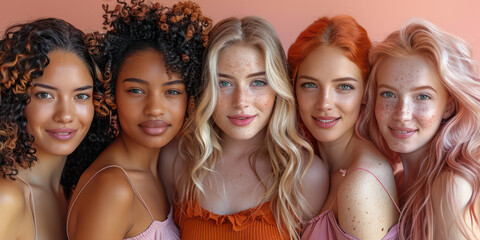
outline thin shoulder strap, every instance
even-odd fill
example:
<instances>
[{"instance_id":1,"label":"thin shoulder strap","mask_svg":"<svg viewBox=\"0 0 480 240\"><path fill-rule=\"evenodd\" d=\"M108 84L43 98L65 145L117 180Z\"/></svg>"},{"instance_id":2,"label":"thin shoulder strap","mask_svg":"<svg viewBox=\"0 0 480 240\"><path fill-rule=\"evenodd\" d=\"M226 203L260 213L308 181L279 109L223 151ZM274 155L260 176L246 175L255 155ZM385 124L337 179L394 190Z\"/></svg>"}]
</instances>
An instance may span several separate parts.
<instances>
[{"instance_id":1,"label":"thin shoulder strap","mask_svg":"<svg viewBox=\"0 0 480 240\"><path fill-rule=\"evenodd\" d=\"M109 168L113 168L113 167L121 169L124 173L132 188L137 196L148 212L153 222L154 220L153 216L152 214L143 198L133 183L125 170L121 166L115 165L111 165L104 167L99 170L93 175L92 176L81 189L77 195L74 199L70 208L67 215L66 229L67 235L68 240L69 238L68 229L69 219L72 209L76 202L78 198L86 187L94 177L102 171Z\"/></svg>"},{"instance_id":2,"label":"thin shoulder strap","mask_svg":"<svg viewBox=\"0 0 480 240\"><path fill-rule=\"evenodd\" d=\"M371 175L375 177L376 180L380 183L382 187L385 191L395 206L399 213L401 213L401 211L399 207L392 197L391 195L380 180L377 176L370 171L366 169L362 168L355 168L350 171L361 170L370 173Z\"/></svg>"},{"instance_id":3,"label":"thin shoulder strap","mask_svg":"<svg viewBox=\"0 0 480 240\"><path fill-rule=\"evenodd\" d=\"M30 199L31 205L33 216L35 232L35 240L37 240L37 223L36 218L35 207L33 195L33 190L30 184L24 180L24 179L17 175L18 179L20 179L22 181L29 187L30 191Z\"/></svg>"}]
</instances>

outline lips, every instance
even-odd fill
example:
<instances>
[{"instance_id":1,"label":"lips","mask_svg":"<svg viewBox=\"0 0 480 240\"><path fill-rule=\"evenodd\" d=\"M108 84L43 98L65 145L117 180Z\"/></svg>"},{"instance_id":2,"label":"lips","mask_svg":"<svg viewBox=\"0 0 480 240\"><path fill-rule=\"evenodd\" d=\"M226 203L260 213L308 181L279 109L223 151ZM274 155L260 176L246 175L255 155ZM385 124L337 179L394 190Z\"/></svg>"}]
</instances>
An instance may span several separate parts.
<instances>
[{"instance_id":1,"label":"lips","mask_svg":"<svg viewBox=\"0 0 480 240\"><path fill-rule=\"evenodd\" d=\"M77 131L78 130L67 128L59 128L55 129L49 129L45 130L48 134L56 139L63 141L69 140L69 139L73 138Z\"/></svg>"},{"instance_id":2,"label":"lips","mask_svg":"<svg viewBox=\"0 0 480 240\"><path fill-rule=\"evenodd\" d=\"M152 121L147 121L143 122L138 125L145 133L155 136L156 135L160 135L164 133L168 128L171 125L161 120L150 120Z\"/></svg>"},{"instance_id":3,"label":"lips","mask_svg":"<svg viewBox=\"0 0 480 240\"><path fill-rule=\"evenodd\" d=\"M322 116L312 116L312 117L315 121L316 125L322 128L330 128L336 125L340 119L340 117Z\"/></svg>"},{"instance_id":4,"label":"lips","mask_svg":"<svg viewBox=\"0 0 480 240\"><path fill-rule=\"evenodd\" d=\"M414 135L418 130L416 129L400 127L389 127L389 129L393 136L400 139L406 139Z\"/></svg>"},{"instance_id":5,"label":"lips","mask_svg":"<svg viewBox=\"0 0 480 240\"><path fill-rule=\"evenodd\" d=\"M239 126L245 126L252 122L256 116L257 115L236 114L238 115L233 115L227 116L228 118L234 125Z\"/></svg>"}]
</instances>

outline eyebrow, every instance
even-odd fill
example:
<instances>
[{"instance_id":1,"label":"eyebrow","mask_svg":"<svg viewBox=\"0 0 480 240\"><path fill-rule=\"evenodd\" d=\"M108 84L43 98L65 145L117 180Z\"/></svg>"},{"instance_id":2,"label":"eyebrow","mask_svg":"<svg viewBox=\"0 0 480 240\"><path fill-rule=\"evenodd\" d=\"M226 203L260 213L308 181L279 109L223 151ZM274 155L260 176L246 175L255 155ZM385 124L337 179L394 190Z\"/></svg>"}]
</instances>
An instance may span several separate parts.
<instances>
[{"instance_id":1,"label":"eyebrow","mask_svg":"<svg viewBox=\"0 0 480 240\"><path fill-rule=\"evenodd\" d=\"M52 86L46 84L38 83L37 83L33 85L36 87L40 87L53 90L57 90L59 89ZM94 87L90 85L88 85L86 86L80 87L75 89L74 91L82 91L86 90L91 89Z\"/></svg>"},{"instance_id":2,"label":"eyebrow","mask_svg":"<svg viewBox=\"0 0 480 240\"><path fill-rule=\"evenodd\" d=\"M358 82L358 80L352 77L342 77L340 78L333 79L333 82L352 81ZM302 75L297 78L298 79L306 79L315 81L319 81L318 79L307 75Z\"/></svg>"},{"instance_id":3,"label":"eyebrow","mask_svg":"<svg viewBox=\"0 0 480 240\"><path fill-rule=\"evenodd\" d=\"M258 72L247 75L247 78L249 78L253 77L266 75L265 71L260 71L262 72ZM227 78L234 79L235 77L231 75L222 73L219 73L218 76L221 77Z\"/></svg>"},{"instance_id":4,"label":"eyebrow","mask_svg":"<svg viewBox=\"0 0 480 240\"><path fill-rule=\"evenodd\" d=\"M183 80L172 80L174 81L169 81L163 84L165 86L180 84L181 84L185 85L185 81Z\"/></svg>"},{"instance_id":5,"label":"eyebrow","mask_svg":"<svg viewBox=\"0 0 480 240\"><path fill-rule=\"evenodd\" d=\"M142 84L147 85L149 85L150 84L146 81L141 79L135 78L127 78L123 80L122 83L127 82L133 82ZM183 80L172 80L174 81L169 81L163 84L165 86L180 84L185 84L185 81Z\"/></svg>"},{"instance_id":6,"label":"eyebrow","mask_svg":"<svg viewBox=\"0 0 480 240\"><path fill-rule=\"evenodd\" d=\"M420 87L416 87L409 90L412 91L418 91L428 89L426 90L431 90L436 93L438 92L432 87L428 86L418 86ZM395 90L395 88L385 84L382 84L377 87L379 88L389 88L387 89Z\"/></svg>"}]
</instances>

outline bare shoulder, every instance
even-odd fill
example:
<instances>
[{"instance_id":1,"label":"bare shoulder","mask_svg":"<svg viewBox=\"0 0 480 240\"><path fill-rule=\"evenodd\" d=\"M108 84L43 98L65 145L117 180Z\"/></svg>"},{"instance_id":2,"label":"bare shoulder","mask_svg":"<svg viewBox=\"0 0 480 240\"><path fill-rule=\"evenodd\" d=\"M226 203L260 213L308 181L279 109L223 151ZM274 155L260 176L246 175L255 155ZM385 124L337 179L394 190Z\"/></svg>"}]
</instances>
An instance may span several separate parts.
<instances>
[{"instance_id":1,"label":"bare shoulder","mask_svg":"<svg viewBox=\"0 0 480 240\"><path fill-rule=\"evenodd\" d=\"M74 239L118 239L123 238L125 234L132 225L133 207L135 199L135 194L129 181L123 170L117 167L111 167L95 173L95 176L91 175L86 179L80 179L81 183L75 191L74 197L78 197L72 208L71 222L68 227L70 236ZM83 189L79 196L78 194L81 189ZM86 181L90 180L86 186Z\"/></svg>"},{"instance_id":2,"label":"bare shoulder","mask_svg":"<svg viewBox=\"0 0 480 240\"><path fill-rule=\"evenodd\" d=\"M345 178L339 187L337 196L338 206L337 214L340 226L346 231L358 238L365 239L379 239L383 237L393 225L397 224L399 213L396 206L397 198L396 187L392 169L389 164L383 156L375 151L375 149L372 150L366 147L356 155L358 158L353 166L346 173Z\"/></svg>"},{"instance_id":3,"label":"bare shoulder","mask_svg":"<svg viewBox=\"0 0 480 240\"><path fill-rule=\"evenodd\" d=\"M439 176L435 182L433 187L432 192L433 199L440 199L444 194L447 187L451 184L455 201L458 207L462 209L466 206L470 199L473 193L473 189L470 183L463 176L456 174L450 174L446 171L443 171ZM444 201L444 204L437 206L442 207L446 207L446 201Z\"/></svg>"},{"instance_id":4,"label":"bare shoulder","mask_svg":"<svg viewBox=\"0 0 480 240\"><path fill-rule=\"evenodd\" d=\"M305 198L307 202L310 206L312 211L308 214L310 219L317 215L320 211L328 195L329 187L329 176L328 169L324 161L317 156L315 154L310 164L306 170L302 184Z\"/></svg>"},{"instance_id":5,"label":"bare shoulder","mask_svg":"<svg viewBox=\"0 0 480 240\"><path fill-rule=\"evenodd\" d=\"M13 237L15 227L22 222L22 217L26 207L25 202L26 197L24 189L16 181L1 178L0 183L0 210L1 214L0 221L0 239L8 239L9 237Z\"/></svg>"}]
</instances>

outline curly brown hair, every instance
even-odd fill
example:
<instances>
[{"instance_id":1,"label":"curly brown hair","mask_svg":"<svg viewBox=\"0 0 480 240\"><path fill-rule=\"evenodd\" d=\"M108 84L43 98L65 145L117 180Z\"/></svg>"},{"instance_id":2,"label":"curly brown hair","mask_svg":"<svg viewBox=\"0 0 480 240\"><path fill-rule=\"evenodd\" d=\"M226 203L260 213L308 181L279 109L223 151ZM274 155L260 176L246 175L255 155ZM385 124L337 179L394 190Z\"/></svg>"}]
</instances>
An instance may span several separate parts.
<instances>
[{"instance_id":1,"label":"curly brown hair","mask_svg":"<svg viewBox=\"0 0 480 240\"><path fill-rule=\"evenodd\" d=\"M169 74L174 73L180 74L185 82L188 95L197 99L200 94L202 83L201 73L203 53L208 43L208 33L212 26L212 20L204 16L196 3L190 1L174 4L172 8L166 7L158 3L145 4L143 0L132 0L130 4L121 0L117 0L118 3L112 11L108 5L103 5L104 12L104 29L107 30L106 34L93 33L89 35L89 49L94 52L98 64L103 70L104 87L106 91L102 102L110 108L104 112L104 116L116 116L115 96L114 96L117 73L126 59L139 51L152 48L162 54L166 63L165 66Z\"/></svg>"},{"instance_id":2,"label":"curly brown hair","mask_svg":"<svg viewBox=\"0 0 480 240\"><path fill-rule=\"evenodd\" d=\"M99 102L103 97L102 83L97 80L102 77L100 72L85 44L85 34L81 31L63 20L52 18L47 18L9 27L0 41L0 167L0 171L3 176L13 179L18 172L17 166L25 168L31 167L37 159L35 155L36 150L32 145L34 137L26 131L27 121L23 112L30 99L29 90L33 85L33 81L42 75L44 70L49 64L49 59L48 55L51 51L61 49L75 54L86 64L94 81L94 105L97 112L101 112L105 107ZM71 179L65 172L77 171L77 165L88 165L100 152L97 146L109 141L114 138L103 130L108 123L96 117L85 139L75 151L67 157L66 167L62 176L62 183L68 192L69 187L65 187L67 182L71 182L70 186L77 182Z\"/></svg>"}]
</instances>

